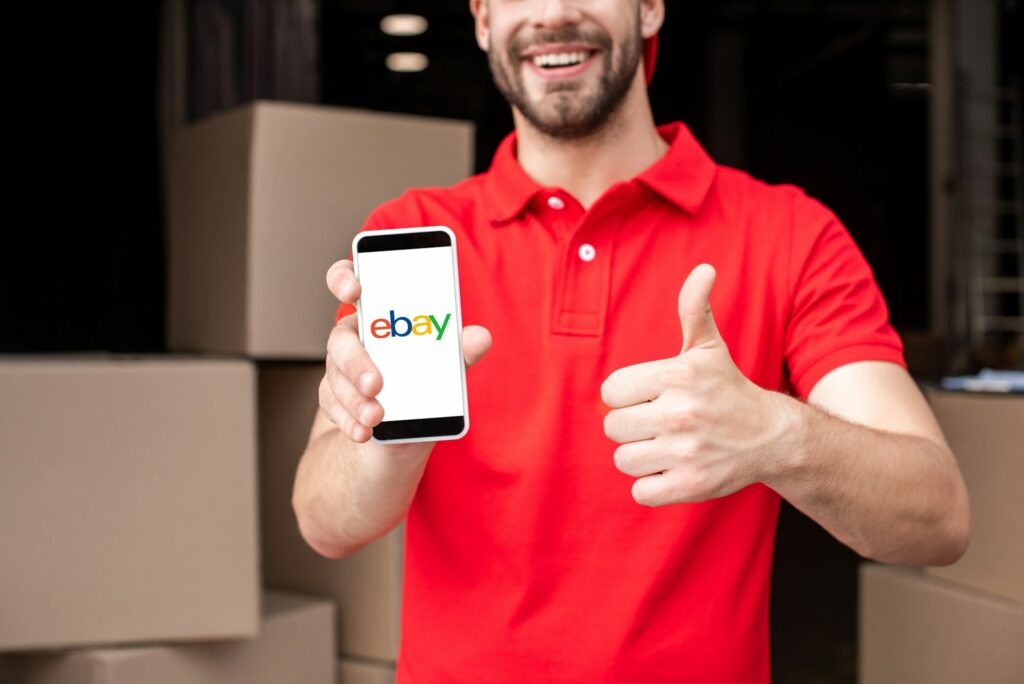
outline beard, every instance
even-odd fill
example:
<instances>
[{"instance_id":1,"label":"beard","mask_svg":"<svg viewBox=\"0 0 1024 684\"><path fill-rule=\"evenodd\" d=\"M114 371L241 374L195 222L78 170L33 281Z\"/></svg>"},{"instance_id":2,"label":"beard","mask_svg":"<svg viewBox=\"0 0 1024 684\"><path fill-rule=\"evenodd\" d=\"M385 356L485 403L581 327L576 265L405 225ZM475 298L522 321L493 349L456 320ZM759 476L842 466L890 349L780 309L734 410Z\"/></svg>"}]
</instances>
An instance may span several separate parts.
<instances>
[{"instance_id":1,"label":"beard","mask_svg":"<svg viewBox=\"0 0 1024 684\"><path fill-rule=\"evenodd\" d=\"M514 107L539 131L552 138L566 140L580 139L593 134L606 126L623 101L635 77L641 57L642 39L638 20L635 30L617 53L613 49L613 41L608 34L599 30L583 31L572 25L559 30L538 33L530 46L520 39L512 39L504 56L494 47L488 51L488 61L496 86L508 102ZM530 101L524 83L522 54L528 47L556 42L589 44L600 47L601 73L596 92L586 93L581 78L543 85L543 95L539 101Z\"/></svg>"}]
</instances>

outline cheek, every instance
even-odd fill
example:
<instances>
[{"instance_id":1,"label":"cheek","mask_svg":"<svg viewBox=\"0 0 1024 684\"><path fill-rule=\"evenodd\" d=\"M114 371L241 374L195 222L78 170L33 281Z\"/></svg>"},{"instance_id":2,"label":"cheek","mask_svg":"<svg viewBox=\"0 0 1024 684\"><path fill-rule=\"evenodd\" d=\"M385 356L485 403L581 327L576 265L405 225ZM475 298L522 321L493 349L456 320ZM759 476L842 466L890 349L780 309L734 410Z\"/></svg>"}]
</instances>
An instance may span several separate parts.
<instances>
[{"instance_id":1,"label":"cheek","mask_svg":"<svg viewBox=\"0 0 1024 684\"><path fill-rule=\"evenodd\" d=\"M504 11L496 12L492 11L487 20L484 30L489 48L499 50L506 55L516 39L515 31L517 18Z\"/></svg>"}]
</instances>

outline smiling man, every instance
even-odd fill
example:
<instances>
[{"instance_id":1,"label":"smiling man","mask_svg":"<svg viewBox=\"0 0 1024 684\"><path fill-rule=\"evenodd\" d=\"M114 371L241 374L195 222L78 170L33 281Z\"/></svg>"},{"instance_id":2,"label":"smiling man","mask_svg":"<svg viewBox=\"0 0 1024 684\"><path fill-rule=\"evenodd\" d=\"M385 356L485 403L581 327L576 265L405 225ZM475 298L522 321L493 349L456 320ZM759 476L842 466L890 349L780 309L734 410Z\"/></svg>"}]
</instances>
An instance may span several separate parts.
<instances>
[{"instance_id":1,"label":"smiling man","mask_svg":"<svg viewBox=\"0 0 1024 684\"><path fill-rule=\"evenodd\" d=\"M330 558L348 554L408 519L399 682L764 682L769 680L769 583L778 506L784 497L855 551L883 562L945 564L961 556L969 535L968 501L954 458L911 377L872 272L836 215L792 185L771 186L712 161L683 123L655 126L646 93L665 7L662 0L470 0L478 43L487 54L495 83L512 106L516 130L498 148L490 170L450 188L413 189L371 213L364 230L445 224L458 234L464 318L477 323L462 330L473 428L461 441L383 446L367 440L384 413L376 397L385 380L360 345L352 312L361 290L348 259L331 266L326 281L341 303L330 339L318 413L296 478L294 504L301 531L311 546Z\"/></svg>"}]
</instances>

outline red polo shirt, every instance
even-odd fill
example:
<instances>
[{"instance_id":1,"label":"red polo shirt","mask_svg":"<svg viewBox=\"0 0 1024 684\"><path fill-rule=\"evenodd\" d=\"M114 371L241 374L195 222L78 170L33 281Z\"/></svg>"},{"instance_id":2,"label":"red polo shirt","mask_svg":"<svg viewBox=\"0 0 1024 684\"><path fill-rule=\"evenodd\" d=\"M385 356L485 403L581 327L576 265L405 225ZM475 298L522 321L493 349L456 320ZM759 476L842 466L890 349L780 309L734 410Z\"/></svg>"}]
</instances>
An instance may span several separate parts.
<instances>
[{"instance_id":1,"label":"red polo shirt","mask_svg":"<svg viewBox=\"0 0 1024 684\"><path fill-rule=\"evenodd\" d=\"M641 507L630 498L632 479L614 469L614 443L603 434L602 380L619 367L676 355L682 343L676 306L679 289L693 266L705 261L719 273L711 300L717 324L740 371L764 388L806 395L826 372L851 361L882 360L904 365L901 345L869 266L836 216L793 185L772 186L713 162L684 125L676 123L658 129L671 150L633 180L615 183L587 211L564 189L540 186L516 162L514 133L501 144L490 170L449 188L414 189L372 212L365 229L446 224L456 233L464 323L486 325L495 340L486 358L466 373L472 426L466 438L436 445L408 514L399 683L645 682L764 682L769 680L769 576L780 496L760 483L718 500L653 508Z\"/></svg>"}]
</instances>

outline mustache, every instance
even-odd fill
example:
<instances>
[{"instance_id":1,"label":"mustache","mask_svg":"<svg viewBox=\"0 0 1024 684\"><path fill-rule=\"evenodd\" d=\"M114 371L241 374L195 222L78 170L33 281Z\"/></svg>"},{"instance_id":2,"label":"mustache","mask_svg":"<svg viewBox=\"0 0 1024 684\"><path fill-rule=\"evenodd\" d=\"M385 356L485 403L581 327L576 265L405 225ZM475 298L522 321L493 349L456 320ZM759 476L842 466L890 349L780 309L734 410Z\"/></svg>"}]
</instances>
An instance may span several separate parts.
<instances>
[{"instance_id":1,"label":"mustache","mask_svg":"<svg viewBox=\"0 0 1024 684\"><path fill-rule=\"evenodd\" d=\"M539 31L529 37L518 36L510 40L508 54L515 62L522 58L522 53L531 48L550 44L567 43L583 43L597 46L606 52L610 52L613 45L611 37L606 32L595 30L583 30L574 26L566 26L559 29Z\"/></svg>"}]
</instances>

